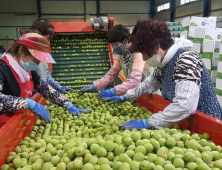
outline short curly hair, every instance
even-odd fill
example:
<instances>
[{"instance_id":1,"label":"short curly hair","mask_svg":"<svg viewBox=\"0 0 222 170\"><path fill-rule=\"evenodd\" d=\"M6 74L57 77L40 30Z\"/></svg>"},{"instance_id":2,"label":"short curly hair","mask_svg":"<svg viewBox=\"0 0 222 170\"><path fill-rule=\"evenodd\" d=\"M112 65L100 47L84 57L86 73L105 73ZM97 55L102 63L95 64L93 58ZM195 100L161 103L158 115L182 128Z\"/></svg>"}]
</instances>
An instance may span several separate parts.
<instances>
[{"instance_id":1,"label":"short curly hair","mask_svg":"<svg viewBox=\"0 0 222 170\"><path fill-rule=\"evenodd\" d=\"M116 25L107 32L106 36L106 40L110 43L121 42L121 44L124 40L129 38L130 34L130 33L129 29L124 26L121 24L117 25Z\"/></svg>"},{"instance_id":2,"label":"short curly hair","mask_svg":"<svg viewBox=\"0 0 222 170\"><path fill-rule=\"evenodd\" d=\"M160 21L152 19L139 19L136 24L130 37L129 36L129 40L132 44L129 49L131 53L138 52L144 53L148 55L148 57L149 57L153 56L154 52L154 50L158 48L159 47L163 49L164 50L166 50L174 44L174 42L171 36L170 30L168 28L165 22Z\"/></svg>"}]
</instances>

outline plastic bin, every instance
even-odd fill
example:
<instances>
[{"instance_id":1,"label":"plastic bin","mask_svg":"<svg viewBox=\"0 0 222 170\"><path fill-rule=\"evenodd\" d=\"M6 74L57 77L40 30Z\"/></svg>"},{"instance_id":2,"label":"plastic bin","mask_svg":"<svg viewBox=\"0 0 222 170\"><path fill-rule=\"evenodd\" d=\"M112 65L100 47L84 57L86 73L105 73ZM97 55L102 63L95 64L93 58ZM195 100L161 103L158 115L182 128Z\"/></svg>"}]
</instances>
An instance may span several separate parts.
<instances>
[{"instance_id":1,"label":"plastic bin","mask_svg":"<svg viewBox=\"0 0 222 170\"><path fill-rule=\"evenodd\" d=\"M4 164L8 156L8 154L12 151L19 145L20 141L24 139L24 137L28 136L30 133L35 123L37 117L32 113L28 110L25 111L17 114L16 114L11 117L7 119L3 119L8 122L4 122L2 121L3 126L0 129L0 167ZM40 95L37 92L31 99L43 105L44 105L46 100Z\"/></svg>"},{"instance_id":2,"label":"plastic bin","mask_svg":"<svg viewBox=\"0 0 222 170\"><path fill-rule=\"evenodd\" d=\"M193 133L203 134L204 133L210 133L208 134L212 137L210 139L218 145L222 146L222 130L221 132L222 126L222 121L213 117L198 111L197 110L195 114L180 122L179 124L182 128L186 128L190 130ZM146 107L149 110L154 113L158 113L159 111L163 111L165 107L169 105L171 103L170 102L162 98L162 96L156 95L147 95L137 99L137 101L136 102L142 106Z\"/></svg>"}]
</instances>

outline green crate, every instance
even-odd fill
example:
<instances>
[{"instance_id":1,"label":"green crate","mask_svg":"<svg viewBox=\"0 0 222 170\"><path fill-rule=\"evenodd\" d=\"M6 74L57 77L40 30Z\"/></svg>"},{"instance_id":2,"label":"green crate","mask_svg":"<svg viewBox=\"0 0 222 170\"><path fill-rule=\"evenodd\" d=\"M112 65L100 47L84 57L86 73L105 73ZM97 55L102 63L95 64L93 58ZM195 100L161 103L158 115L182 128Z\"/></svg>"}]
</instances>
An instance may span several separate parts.
<instances>
[{"instance_id":1,"label":"green crate","mask_svg":"<svg viewBox=\"0 0 222 170\"><path fill-rule=\"evenodd\" d=\"M52 55L56 62L57 63L52 65L52 76L55 80L60 82L60 84L73 88L74 90L78 90L87 85L91 85L95 81L103 77L106 73L111 67L109 56L108 45L105 39L105 33L75 33L71 34L56 34L57 39L51 42L51 51ZM110 88L114 86L113 83L105 88Z\"/></svg>"}]
</instances>

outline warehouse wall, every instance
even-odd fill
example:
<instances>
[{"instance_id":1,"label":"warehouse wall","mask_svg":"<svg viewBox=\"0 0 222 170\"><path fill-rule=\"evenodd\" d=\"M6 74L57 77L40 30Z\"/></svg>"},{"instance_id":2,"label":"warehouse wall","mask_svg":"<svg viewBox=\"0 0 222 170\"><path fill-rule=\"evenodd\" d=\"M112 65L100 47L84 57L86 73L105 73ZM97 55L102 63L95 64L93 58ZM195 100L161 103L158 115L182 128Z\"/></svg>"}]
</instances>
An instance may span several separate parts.
<instances>
[{"instance_id":1,"label":"warehouse wall","mask_svg":"<svg viewBox=\"0 0 222 170\"><path fill-rule=\"evenodd\" d=\"M169 22L170 20L170 10L165 10L160 12L159 12L155 14L155 18L156 18L161 21Z\"/></svg>"},{"instance_id":2,"label":"warehouse wall","mask_svg":"<svg viewBox=\"0 0 222 170\"><path fill-rule=\"evenodd\" d=\"M36 1L34 0L10 0L10 4L8 0L1 0L0 3L0 9L1 7L0 14L0 45L2 45L5 47L13 42L12 39L16 38L16 27L25 26L23 27L30 26L33 20L37 18L37 8ZM22 12L30 15L23 15L15 16L15 13L20 13ZM8 40L8 41L6 40L7 38Z\"/></svg>"},{"instance_id":3,"label":"warehouse wall","mask_svg":"<svg viewBox=\"0 0 222 170\"><path fill-rule=\"evenodd\" d=\"M180 5L180 0L176 0L175 19L175 21L182 21L183 18L190 16L197 16L202 17L203 15L203 2L202 0L183 5ZM211 0L211 11L210 15L213 16L222 16L222 0ZM163 10L165 11L156 12L155 17L159 20L168 22L169 20L170 22L170 10ZM156 0L156 8L159 4L160 5L171 1L169 0Z\"/></svg>"},{"instance_id":4,"label":"warehouse wall","mask_svg":"<svg viewBox=\"0 0 222 170\"><path fill-rule=\"evenodd\" d=\"M203 15L203 1L194 2L189 4L181 5L180 4L180 0L179 1L175 1L177 2L176 4L175 17L175 21L180 21L184 18L188 16L198 16L202 17Z\"/></svg>"},{"instance_id":5,"label":"warehouse wall","mask_svg":"<svg viewBox=\"0 0 222 170\"><path fill-rule=\"evenodd\" d=\"M109 15L107 16L114 17L115 20L115 24L120 24L120 23L124 25L131 26L135 25L137 19L140 18L146 18L149 16L150 2L148 1L138 1L134 0L136 1L101 1L100 4L100 13L104 14L108 14Z\"/></svg>"},{"instance_id":6,"label":"warehouse wall","mask_svg":"<svg viewBox=\"0 0 222 170\"><path fill-rule=\"evenodd\" d=\"M0 8L1 6L0 15L0 45L6 46L12 43L14 38L16 38L16 27L27 27L31 26L32 22L38 17L37 0L0 0ZM118 0L114 1L100 0L100 13L106 15L110 17L114 17L115 24L123 24L127 26L133 26L138 18L147 18L149 13L150 6L150 2L146 0L142 1L130 0L132 1L122 1ZM76 0L72 1L64 0L41 0L41 7L42 17L48 19L53 22L71 22L84 21L84 0ZM89 21L89 19L96 16L97 11L96 0L86 0L86 21ZM20 15L14 15L18 13Z\"/></svg>"},{"instance_id":7,"label":"warehouse wall","mask_svg":"<svg viewBox=\"0 0 222 170\"><path fill-rule=\"evenodd\" d=\"M211 7L211 16L222 16L222 1L220 0L212 0Z\"/></svg>"}]
</instances>

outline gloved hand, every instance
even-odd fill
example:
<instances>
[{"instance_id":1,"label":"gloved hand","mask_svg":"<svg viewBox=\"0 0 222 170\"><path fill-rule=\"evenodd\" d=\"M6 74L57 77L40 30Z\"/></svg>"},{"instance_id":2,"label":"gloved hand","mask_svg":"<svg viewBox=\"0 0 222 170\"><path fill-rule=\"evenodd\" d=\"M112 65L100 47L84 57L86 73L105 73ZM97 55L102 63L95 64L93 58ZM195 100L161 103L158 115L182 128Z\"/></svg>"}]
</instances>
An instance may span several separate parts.
<instances>
[{"instance_id":1,"label":"gloved hand","mask_svg":"<svg viewBox=\"0 0 222 170\"><path fill-rule=\"evenodd\" d=\"M121 96L107 97L101 98L102 101L110 101L109 104L120 103L122 103L128 100L127 99L125 96L125 95Z\"/></svg>"},{"instance_id":2,"label":"gloved hand","mask_svg":"<svg viewBox=\"0 0 222 170\"><path fill-rule=\"evenodd\" d=\"M111 97L115 95L116 94L116 90L117 89L114 88L110 89L104 90L97 95L98 98L101 99L107 97Z\"/></svg>"},{"instance_id":3,"label":"gloved hand","mask_svg":"<svg viewBox=\"0 0 222 170\"><path fill-rule=\"evenodd\" d=\"M94 85L90 85L92 86L86 86L79 90L78 93L91 92L97 89L96 88Z\"/></svg>"},{"instance_id":4,"label":"gloved hand","mask_svg":"<svg viewBox=\"0 0 222 170\"><path fill-rule=\"evenodd\" d=\"M59 92L60 91L66 93L74 90L66 86L60 86Z\"/></svg>"},{"instance_id":5,"label":"gloved hand","mask_svg":"<svg viewBox=\"0 0 222 170\"><path fill-rule=\"evenodd\" d=\"M81 116L80 112L87 113L91 112L90 111L86 109L83 109L77 108L70 102L69 102L66 107L70 113L74 116Z\"/></svg>"},{"instance_id":6,"label":"gloved hand","mask_svg":"<svg viewBox=\"0 0 222 170\"><path fill-rule=\"evenodd\" d=\"M122 130L127 129L131 130L135 128L139 130L142 129L152 129L152 127L149 123L149 119L144 119L142 120L133 120L128 122L124 122L124 123L118 125L118 127Z\"/></svg>"},{"instance_id":7,"label":"gloved hand","mask_svg":"<svg viewBox=\"0 0 222 170\"><path fill-rule=\"evenodd\" d=\"M26 99L28 107L28 109L36 115L41 119L45 121L45 123L50 123L51 121L50 115L49 114L47 110L40 104L30 99Z\"/></svg>"}]
</instances>

